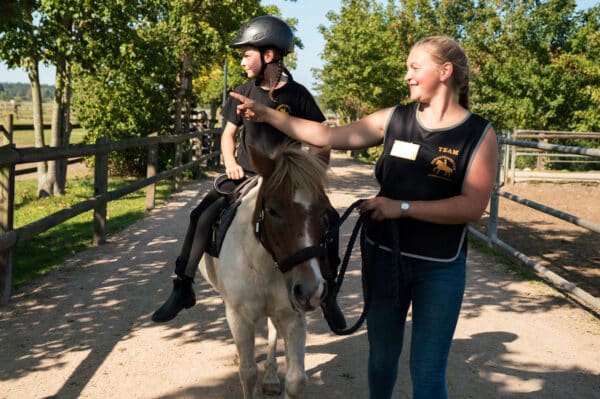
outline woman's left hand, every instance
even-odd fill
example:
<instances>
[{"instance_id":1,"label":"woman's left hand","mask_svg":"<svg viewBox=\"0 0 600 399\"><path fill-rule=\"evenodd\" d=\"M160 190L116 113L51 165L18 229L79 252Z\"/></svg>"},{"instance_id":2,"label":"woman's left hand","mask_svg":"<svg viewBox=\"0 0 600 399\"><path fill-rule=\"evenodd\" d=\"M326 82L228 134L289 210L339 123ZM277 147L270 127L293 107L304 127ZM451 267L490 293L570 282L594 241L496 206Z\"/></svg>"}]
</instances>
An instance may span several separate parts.
<instances>
[{"instance_id":1,"label":"woman's left hand","mask_svg":"<svg viewBox=\"0 0 600 399\"><path fill-rule=\"evenodd\" d=\"M376 221L380 221L386 219L392 219L401 217L400 201L391 199L386 197L375 197L364 200L358 208L358 210L361 214L365 212L371 212L371 218Z\"/></svg>"}]
</instances>

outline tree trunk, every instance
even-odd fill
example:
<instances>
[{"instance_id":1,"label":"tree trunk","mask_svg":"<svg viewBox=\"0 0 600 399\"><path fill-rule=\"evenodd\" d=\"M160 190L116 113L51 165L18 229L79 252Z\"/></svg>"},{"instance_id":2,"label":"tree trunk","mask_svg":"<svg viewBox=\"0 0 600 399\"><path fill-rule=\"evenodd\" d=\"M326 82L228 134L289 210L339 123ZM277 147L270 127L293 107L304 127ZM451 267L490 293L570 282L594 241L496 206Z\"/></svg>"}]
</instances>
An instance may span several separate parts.
<instances>
[{"instance_id":1,"label":"tree trunk","mask_svg":"<svg viewBox=\"0 0 600 399\"><path fill-rule=\"evenodd\" d=\"M64 86L61 101L61 115L62 120L61 125L62 129L59 138L59 143L60 147L68 147L70 142L71 130L72 130L70 120L70 108L72 88L71 87L71 66L69 61L65 59L65 68L63 76L64 77L63 82ZM64 194L66 189L68 159L62 159L57 162L57 183L60 193Z\"/></svg>"},{"instance_id":2,"label":"tree trunk","mask_svg":"<svg viewBox=\"0 0 600 399\"><path fill-rule=\"evenodd\" d=\"M26 68L30 82L32 91L33 115L34 136L35 148L43 148L45 145L43 122L43 114L41 94L41 90L39 80L39 63L35 60L29 59L26 65ZM50 196L51 191L47 184L47 176L48 166L46 161L41 161L37 163L37 173L38 183L37 194L39 198L47 197Z\"/></svg>"},{"instance_id":3,"label":"tree trunk","mask_svg":"<svg viewBox=\"0 0 600 399\"><path fill-rule=\"evenodd\" d=\"M190 131L190 121L192 102L192 81L193 75L191 71L191 64L192 60L191 56L186 54L182 58L180 64L180 68L177 79L178 89L177 97L175 101L175 131L179 134Z\"/></svg>"},{"instance_id":4,"label":"tree trunk","mask_svg":"<svg viewBox=\"0 0 600 399\"><path fill-rule=\"evenodd\" d=\"M62 141L61 139L62 133L64 129L63 124L64 120L63 115L63 99L65 87L64 86L64 80L65 62L63 57L57 57L56 64L55 93L53 101L52 120L52 125L50 145L52 147L60 147ZM48 162L48 184L51 186L51 195L61 195L65 192L61 192L58 182L60 172L59 171L59 162L56 160L52 160Z\"/></svg>"}]
</instances>

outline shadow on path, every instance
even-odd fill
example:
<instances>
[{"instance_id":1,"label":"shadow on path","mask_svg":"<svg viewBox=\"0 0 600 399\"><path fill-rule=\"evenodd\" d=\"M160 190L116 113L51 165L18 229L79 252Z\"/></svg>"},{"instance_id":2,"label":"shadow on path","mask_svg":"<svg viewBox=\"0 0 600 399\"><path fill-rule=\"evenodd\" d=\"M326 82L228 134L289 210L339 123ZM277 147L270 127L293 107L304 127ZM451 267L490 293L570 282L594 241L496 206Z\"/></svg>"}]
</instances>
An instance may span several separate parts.
<instances>
[{"instance_id":1,"label":"shadow on path","mask_svg":"<svg viewBox=\"0 0 600 399\"><path fill-rule=\"evenodd\" d=\"M76 255L59 271L53 272L22 289L8 306L0 309L0 398L102 398L111 396L133 398L228 398L242 397L234 361L235 348L225 320L223 304L209 285L200 278L196 283L198 304L169 323L160 326L150 321L150 315L169 294L174 261L187 225L189 212L212 182L202 181L189 186L172 201L152 211L142 221L112 237L107 244ZM521 282L494 258L472 250L469 259L469 277L462 314L450 359L448 382L451 398L591 398L600 396L600 330L598 323L567 303L562 296L547 288ZM309 332L305 366L309 375L306 397L368 398L366 373L368 350L365 326L352 336L338 338L329 332L319 310L308 314ZM333 170L330 190L332 201L340 212L357 199L370 197L376 193L371 167L336 155L333 160ZM352 324L362 310L358 249L355 250L339 301ZM407 341L402 358L395 398L410 398ZM257 359L264 360L265 341L259 333ZM347 242L355 216L342 232L342 243ZM410 340L410 321L405 339ZM283 363L281 350L278 359Z\"/></svg>"}]
</instances>

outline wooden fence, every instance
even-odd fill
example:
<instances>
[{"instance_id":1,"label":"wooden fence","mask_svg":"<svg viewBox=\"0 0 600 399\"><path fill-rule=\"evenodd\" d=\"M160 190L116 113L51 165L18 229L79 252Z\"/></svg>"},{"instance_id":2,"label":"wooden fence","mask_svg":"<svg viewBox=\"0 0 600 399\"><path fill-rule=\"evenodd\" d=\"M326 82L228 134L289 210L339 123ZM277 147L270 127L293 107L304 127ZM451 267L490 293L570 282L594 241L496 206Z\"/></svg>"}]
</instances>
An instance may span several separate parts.
<instances>
[{"instance_id":1,"label":"wooden fence","mask_svg":"<svg viewBox=\"0 0 600 399\"><path fill-rule=\"evenodd\" d=\"M155 186L158 181L170 178L174 180L175 189L180 190L182 171L199 169L203 162L218 163L220 158L219 145L220 130L215 129L203 130L192 133L168 136L153 136L115 141L110 141L106 138L101 138L94 144L71 145L63 148L16 148L12 143L12 124L9 120L6 127L0 125L0 304L6 304L10 300L12 273L12 248L19 243L27 240L82 213L93 210L93 223L92 244L98 245L106 241L106 228L107 203L146 187L146 209L153 209L155 202ZM43 161L76 158L94 155L94 196L27 225L14 229L13 224L16 165ZM147 174L146 178L138 180L128 185L112 191L108 191L108 160L110 152L145 146L148 150ZM175 144L175 153L174 168L157 172L158 148L160 144ZM191 160L183 165L183 142L193 142ZM208 135L214 138L208 152L202 155L202 141Z\"/></svg>"},{"instance_id":2,"label":"wooden fence","mask_svg":"<svg viewBox=\"0 0 600 399\"><path fill-rule=\"evenodd\" d=\"M11 144L2 143L2 132L10 136L9 131L0 125L0 303L7 303L10 297L12 263L11 250L14 246L79 214L94 209L92 244L97 245L105 241L106 206L109 201L115 200L144 187L148 187L146 193L146 209L153 209L155 182L169 178L175 179L175 188L179 189L181 174L186 169L198 168L201 162L219 158L220 154L214 144L209 153L204 155L197 154L191 162L182 165L182 143L191 140L196 140L195 148L199 149L202 136L208 134L218 137L220 131L212 129L188 134L129 139L113 142L101 138L95 145L73 145L66 148L27 148L17 149ZM94 187L94 196L30 224L13 230L12 222L14 195L15 165L48 160L69 159L85 156L95 156ZM600 232L600 225L512 194L502 189L505 180L510 179L508 165L512 164L508 154L516 154L515 147L541 150L547 153L574 154L600 159L600 149L549 144L542 141L537 142L512 139L507 135L498 139L501 154L496 185L490 204L487 233L483 234L471 226L469 230L476 237L485 241L491 247L498 248L525 264L534 268L537 274L571 295L600 314L600 301L574 284L550 271L524 254L498 238L497 231L499 216L499 197L501 196L596 232ZM112 152L140 146L148 147L147 177L114 191L107 192L108 170L108 154ZM176 143L175 166L158 174L156 170L158 144Z\"/></svg>"},{"instance_id":3,"label":"wooden fence","mask_svg":"<svg viewBox=\"0 0 600 399\"><path fill-rule=\"evenodd\" d=\"M498 138L500 154L498 172L495 186L490 203L490 211L486 235L470 225L469 231L476 237L486 242L490 248L497 248L524 264L533 268L537 274L600 315L600 300L571 282L549 270L523 253L498 238L499 206L499 200L500 196L519 203L533 209L561 219L594 232L600 232L600 224L552 208L513 194L502 189L505 180L510 180L511 173L507 173L507 165L514 164L514 158L517 153L515 147L541 150L547 153L560 154L576 154L600 160L600 149L550 144L543 141L536 142L511 139L509 134ZM509 153L514 155L512 161L508 157ZM514 173L512 179L514 183Z\"/></svg>"}]
</instances>

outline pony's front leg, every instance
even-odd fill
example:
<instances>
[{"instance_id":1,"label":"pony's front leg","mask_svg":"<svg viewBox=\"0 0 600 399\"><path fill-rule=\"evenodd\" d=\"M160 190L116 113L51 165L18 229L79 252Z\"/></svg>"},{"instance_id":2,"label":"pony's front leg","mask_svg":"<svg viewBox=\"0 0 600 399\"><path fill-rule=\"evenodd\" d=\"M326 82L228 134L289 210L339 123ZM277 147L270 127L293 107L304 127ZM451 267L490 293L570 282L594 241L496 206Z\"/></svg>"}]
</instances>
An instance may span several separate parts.
<instances>
[{"instance_id":1,"label":"pony's front leg","mask_svg":"<svg viewBox=\"0 0 600 399\"><path fill-rule=\"evenodd\" d=\"M255 328L254 324L248 322L228 306L226 306L226 312L227 320L235 342L239 359L239 374L243 392L244 399L254 399L254 394L257 381L258 370L255 358Z\"/></svg>"},{"instance_id":2,"label":"pony's front leg","mask_svg":"<svg viewBox=\"0 0 600 399\"><path fill-rule=\"evenodd\" d=\"M306 322L304 314L295 313L287 318L276 323L284 339L287 370L285 378L285 399L296 399L301 397L307 382L307 376L304 363L306 339Z\"/></svg>"},{"instance_id":3,"label":"pony's front leg","mask_svg":"<svg viewBox=\"0 0 600 399\"><path fill-rule=\"evenodd\" d=\"M267 356L265 362L262 390L263 394L270 396L277 396L281 394L281 388L278 374L278 370L276 356L278 332L276 327L270 317L267 318L268 328L268 343Z\"/></svg>"}]
</instances>

